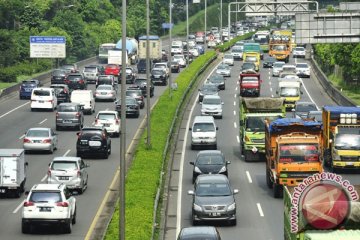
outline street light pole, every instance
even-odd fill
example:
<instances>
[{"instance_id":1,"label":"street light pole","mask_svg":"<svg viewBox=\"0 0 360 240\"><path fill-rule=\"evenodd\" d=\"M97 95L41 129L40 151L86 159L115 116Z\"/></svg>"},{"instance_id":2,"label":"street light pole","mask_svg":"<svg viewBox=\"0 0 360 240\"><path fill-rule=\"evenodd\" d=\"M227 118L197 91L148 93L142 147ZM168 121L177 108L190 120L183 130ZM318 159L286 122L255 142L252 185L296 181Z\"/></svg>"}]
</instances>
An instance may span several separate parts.
<instances>
[{"instance_id":1,"label":"street light pole","mask_svg":"<svg viewBox=\"0 0 360 240\"><path fill-rule=\"evenodd\" d=\"M189 64L189 45L188 41L189 31L189 0L186 0L186 11L187 27L187 34L186 38L187 46L187 59L186 61L188 66Z\"/></svg>"},{"instance_id":2,"label":"street light pole","mask_svg":"<svg viewBox=\"0 0 360 240\"><path fill-rule=\"evenodd\" d=\"M169 92L170 100L172 97L172 81L171 76L172 78L171 63L171 54L172 36L172 0L170 0L169 5L169 21L170 25L169 32L169 37L170 41L169 46L168 61L170 70L169 73Z\"/></svg>"},{"instance_id":3,"label":"street light pole","mask_svg":"<svg viewBox=\"0 0 360 240\"><path fill-rule=\"evenodd\" d=\"M204 52L206 51L207 47L207 33L206 35L207 31L207 0L204 0L205 4L205 17L204 21L205 29L205 33L204 31L205 35Z\"/></svg>"},{"instance_id":4,"label":"street light pole","mask_svg":"<svg viewBox=\"0 0 360 240\"><path fill-rule=\"evenodd\" d=\"M126 79L126 46L126 0L122 0L122 61L121 72L122 70L121 79L121 105L123 106L121 109L121 127L120 150L120 180L119 189L120 193L119 204L119 240L125 240L125 180L126 164L125 160L126 142L126 111L125 107L126 97L125 93Z\"/></svg>"},{"instance_id":5,"label":"street light pole","mask_svg":"<svg viewBox=\"0 0 360 240\"><path fill-rule=\"evenodd\" d=\"M221 41L223 37L222 34L222 24L223 20L222 16L223 8L222 10L223 5L222 0L221 0L220 5L220 31L221 37L220 35Z\"/></svg>"},{"instance_id":6,"label":"street light pole","mask_svg":"<svg viewBox=\"0 0 360 240\"><path fill-rule=\"evenodd\" d=\"M150 119L150 78L149 74L150 70L150 58L149 60L150 54L150 43L149 39L150 25L150 19L149 0L146 0L146 23L147 21L146 28L147 39L146 42L146 77L147 81L146 96L147 101L146 106L147 118L146 116L147 122L147 147L150 148L151 146L151 138Z\"/></svg>"}]
</instances>

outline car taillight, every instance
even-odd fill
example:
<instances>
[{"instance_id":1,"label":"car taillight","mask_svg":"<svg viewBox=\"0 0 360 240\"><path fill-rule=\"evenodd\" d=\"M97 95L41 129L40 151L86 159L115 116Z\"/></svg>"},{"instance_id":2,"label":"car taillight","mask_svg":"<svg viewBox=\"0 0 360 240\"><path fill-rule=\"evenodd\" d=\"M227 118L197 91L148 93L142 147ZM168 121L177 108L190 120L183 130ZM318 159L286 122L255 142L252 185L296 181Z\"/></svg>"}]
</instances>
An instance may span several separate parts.
<instances>
[{"instance_id":1,"label":"car taillight","mask_svg":"<svg viewBox=\"0 0 360 240\"><path fill-rule=\"evenodd\" d=\"M95 119L95 124L99 123L98 122L98 119Z\"/></svg>"},{"instance_id":2,"label":"car taillight","mask_svg":"<svg viewBox=\"0 0 360 240\"><path fill-rule=\"evenodd\" d=\"M77 172L77 176L80 177L81 175L81 171L79 169Z\"/></svg>"},{"instance_id":3,"label":"car taillight","mask_svg":"<svg viewBox=\"0 0 360 240\"><path fill-rule=\"evenodd\" d=\"M66 79L64 82L67 84L71 83L69 82L71 81Z\"/></svg>"},{"instance_id":4,"label":"car taillight","mask_svg":"<svg viewBox=\"0 0 360 240\"><path fill-rule=\"evenodd\" d=\"M116 124L119 124L120 123L119 119L116 119Z\"/></svg>"},{"instance_id":5,"label":"car taillight","mask_svg":"<svg viewBox=\"0 0 360 240\"><path fill-rule=\"evenodd\" d=\"M59 116L59 113L57 111L56 113L56 118L60 117Z\"/></svg>"},{"instance_id":6,"label":"car taillight","mask_svg":"<svg viewBox=\"0 0 360 240\"><path fill-rule=\"evenodd\" d=\"M81 84L84 84L84 80L79 80L80 85Z\"/></svg>"},{"instance_id":7,"label":"car taillight","mask_svg":"<svg viewBox=\"0 0 360 240\"><path fill-rule=\"evenodd\" d=\"M55 206L64 207L69 207L69 204L66 202L59 202L55 204L57 205Z\"/></svg>"},{"instance_id":8,"label":"car taillight","mask_svg":"<svg viewBox=\"0 0 360 240\"><path fill-rule=\"evenodd\" d=\"M23 141L25 143L30 143L32 141L30 139L24 138Z\"/></svg>"},{"instance_id":9,"label":"car taillight","mask_svg":"<svg viewBox=\"0 0 360 240\"><path fill-rule=\"evenodd\" d=\"M25 201L23 205L25 207L34 206L34 202L26 201Z\"/></svg>"},{"instance_id":10,"label":"car taillight","mask_svg":"<svg viewBox=\"0 0 360 240\"><path fill-rule=\"evenodd\" d=\"M80 117L80 113L78 112L74 115L78 118Z\"/></svg>"},{"instance_id":11,"label":"car taillight","mask_svg":"<svg viewBox=\"0 0 360 240\"><path fill-rule=\"evenodd\" d=\"M48 100L48 102L53 103L53 100Z\"/></svg>"},{"instance_id":12,"label":"car taillight","mask_svg":"<svg viewBox=\"0 0 360 240\"><path fill-rule=\"evenodd\" d=\"M103 132L102 137L105 141L106 137L104 133Z\"/></svg>"},{"instance_id":13,"label":"car taillight","mask_svg":"<svg viewBox=\"0 0 360 240\"><path fill-rule=\"evenodd\" d=\"M45 139L41 142L46 143L51 143L51 139Z\"/></svg>"}]
</instances>

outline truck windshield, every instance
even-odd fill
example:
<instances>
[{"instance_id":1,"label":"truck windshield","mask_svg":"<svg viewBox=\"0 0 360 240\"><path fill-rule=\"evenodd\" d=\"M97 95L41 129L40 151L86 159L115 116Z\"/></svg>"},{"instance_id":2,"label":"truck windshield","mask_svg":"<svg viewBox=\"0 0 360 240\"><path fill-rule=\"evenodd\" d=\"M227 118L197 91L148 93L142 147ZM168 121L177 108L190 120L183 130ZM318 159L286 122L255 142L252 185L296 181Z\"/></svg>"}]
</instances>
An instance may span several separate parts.
<instances>
[{"instance_id":1,"label":"truck windshield","mask_svg":"<svg viewBox=\"0 0 360 240\"><path fill-rule=\"evenodd\" d=\"M247 132L265 132L265 122L264 124L265 119L272 121L281 117L280 115L278 116L264 116L248 117L246 120L245 127Z\"/></svg>"},{"instance_id":2,"label":"truck windshield","mask_svg":"<svg viewBox=\"0 0 360 240\"><path fill-rule=\"evenodd\" d=\"M356 150L360 150L360 135L356 134L337 134L335 140L335 148L339 150L349 150L347 149Z\"/></svg>"},{"instance_id":3,"label":"truck windshield","mask_svg":"<svg viewBox=\"0 0 360 240\"><path fill-rule=\"evenodd\" d=\"M282 87L280 90L280 96L283 97L295 97L299 96L299 89L294 87Z\"/></svg>"},{"instance_id":4,"label":"truck windshield","mask_svg":"<svg viewBox=\"0 0 360 240\"><path fill-rule=\"evenodd\" d=\"M279 51L286 51L287 49L288 48L284 45L276 45L272 47L272 50Z\"/></svg>"},{"instance_id":5,"label":"truck windshield","mask_svg":"<svg viewBox=\"0 0 360 240\"><path fill-rule=\"evenodd\" d=\"M314 144L284 144L279 146L279 162L281 163L302 162L318 162L320 154L318 149L318 145Z\"/></svg>"},{"instance_id":6,"label":"truck windshield","mask_svg":"<svg viewBox=\"0 0 360 240\"><path fill-rule=\"evenodd\" d=\"M257 58L254 56L247 56L245 60L247 62L257 62Z\"/></svg>"}]
</instances>

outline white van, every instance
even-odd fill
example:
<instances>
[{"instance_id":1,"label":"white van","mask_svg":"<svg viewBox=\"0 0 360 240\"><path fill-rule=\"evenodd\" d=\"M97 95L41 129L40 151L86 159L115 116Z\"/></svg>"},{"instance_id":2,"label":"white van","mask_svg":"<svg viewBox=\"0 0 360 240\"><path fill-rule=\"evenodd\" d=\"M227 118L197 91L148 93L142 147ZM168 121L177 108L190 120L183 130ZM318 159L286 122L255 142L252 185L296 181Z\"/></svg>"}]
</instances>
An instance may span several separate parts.
<instances>
[{"instance_id":1,"label":"white van","mask_svg":"<svg viewBox=\"0 0 360 240\"><path fill-rule=\"evenodd\" d=\"M71 94L70 102L77 103L83 106L84 112L85 113L91 114L95 112L95 101L94 96L92 90L73 90Z\"/></svg>"},{"instance_id":2,"label":"white van","mask_svg":"<svg viewBox=\"0 0 360 240\"><path fill-rule=\"evenodd\" d=\"M195 116L195 118L193 122L192 128L188 129L191 131L191 149L193 150L198 146L208 146L212 147L212 149L216 150L217 148L217 132L218 128L215 123L213 116Z\"/></svg>"},{"instance_id":3,"label":"white van","mask_svg":"<svg viewBox=\"0 0 360 240\"><path fill-rule=\"evenodd\" d=\"M32 90L31 99L31 103L30 108L31 106L31 111L34 111L36 109L45 109L53 111L56 108L57 104L57 98L55 93L55 89L51 88L35 88Z\"/></svg>"}]
</instances>

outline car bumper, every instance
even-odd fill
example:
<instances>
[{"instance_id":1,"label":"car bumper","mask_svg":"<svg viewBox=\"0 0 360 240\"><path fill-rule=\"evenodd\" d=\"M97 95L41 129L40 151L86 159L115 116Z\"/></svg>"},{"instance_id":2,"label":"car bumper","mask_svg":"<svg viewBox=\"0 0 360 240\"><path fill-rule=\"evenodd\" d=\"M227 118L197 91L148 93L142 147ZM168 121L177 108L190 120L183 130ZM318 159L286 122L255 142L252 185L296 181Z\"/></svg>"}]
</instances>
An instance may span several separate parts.
<instances>
[{"instance_id":1,"label":"car bumper","mask_svg":"<svg viewBox=\"0 0 360 240\"><path fill-rule=\"evenodd\" d=\"M116 133L120 133L120 125L117 125L113 124L109 126L104 126L105 125L103 124L96 124L95 127L102 127L103 125L105 129L106 129L108 133L112 134Z\"/></svg>"},{"instance_id":2,"label":"car bumper","mask_svg":"<svg viewBox=\"0 0 360 240\"><path fill-rule=\"evenodd\" d=\"M114 95L104 95L106 96L102 95L95 95L95 99L100 100L113 100L117 97Z\"/></svg>"},{"instance_id":3,"label":"car bumper","mask_svg":"<svg viewBox=\"0 0 360 240\"><path fill-rule=\"evenodd\" d=\"M72 127L79 126L81 124L80 120L76 119L72 120L57 120L56 122L56 126L65 127Z\"/></svg>"},{"instance_id":4,"label":"car bumper","mask_svg":"<svg viewBox=\"0 0 360 240\"><path fill-rule=\"evenodd\" d=\"M23 146L24 150L33 150L35 151L40 150L38 151L42 150L46 151L51 150L52 144L50 143L24 143Z\"/></svg>"},{"instance_id":5,"label":"car bumper","mask_svg":"<svg viewBox=\"0 0 360 240\"><path fill-rule=\"evenodd\" d=\"M217 143L216 139L192 139L191 145L196 146L201 146L216 145Z\"/></svg>"},{"instance_id":6,"label":"car bumper","mask_svg":"<svg viewBox=\"0 0 360 240\"><path fill-rule=\"evenodd\" d=\"M53 104L49 102L39 103L35 101L31 101L31 108L34 109L52 109L54 108Z\"/></svg>"},{"instance_id":7,"label":"car bumper","mask_svg":"<svg viewBox=\"0 0 360 240\"><path fill-rule=\"evenodd\" d=\"M52 178L48 178L47 183L50 184L64 184L70 189L76 189L82 187L81 184L82 180L79 178L68 180L59 180Z\"/></svg>"},{"instance_id":8,"label":"car bumper","mask_svg":"<svg viewBox=\"0 0 360 240\"><path fill-rule=\"evenodd\" d=\"M219 212L212 211L204 212L200 212L194 211L194 220L201 221L222 221L235 220L236 218L236 212L234 209L233 211Z\"/></svg>"},{"instance_id":9,"label":"car bumper","mask_svg":"<svg viewBox=\"0 0 360 240\"><path fill-rule=\"evenodd\" d=\"M108 151L106 147L96 147L84 146L80 146L82 147L77 146L77 153L81 154L82 155L90 155L103 154L107 152Z\"/></svg>"},{"instance_id":10,"label":"car bumper","mask_svg":"<svg viewBox=\"0 0 360 240\"><path fill-rule=\"evenodd\" d=\"M216 111L202 110L201 113L202 116L211 116L218 117L222 117L222 111Z\"/></svg>"}]
</instances>

